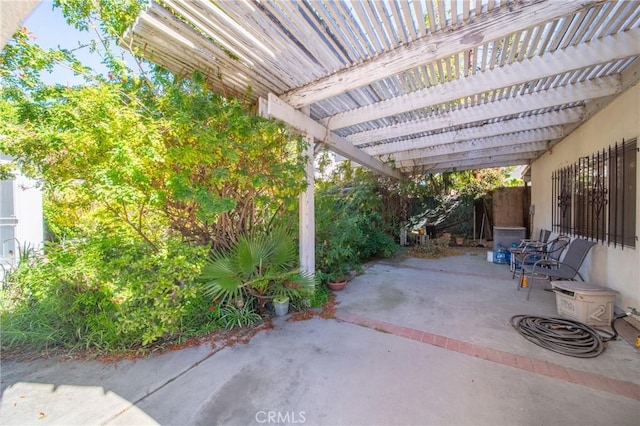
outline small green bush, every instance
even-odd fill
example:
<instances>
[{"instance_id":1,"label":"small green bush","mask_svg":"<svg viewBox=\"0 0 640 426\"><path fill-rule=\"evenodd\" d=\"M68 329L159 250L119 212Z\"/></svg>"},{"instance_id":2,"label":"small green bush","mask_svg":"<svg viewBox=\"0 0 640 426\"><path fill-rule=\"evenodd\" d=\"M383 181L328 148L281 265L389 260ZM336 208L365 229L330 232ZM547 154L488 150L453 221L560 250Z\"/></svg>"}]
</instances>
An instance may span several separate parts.
<instances>
[{"instance_id":1,"label":"small green bush","mask_svg":"<svg viewBox=\"0 0 640 426\"><path fill-rule=\"evenodd\" d=\"M254 325L262 321L262 317L258 314L252 304L248 303L245 303L240 305L228 304L221 308L219 322L224 329L231 329L237 327L242 327Z\"/></svg>"},{"instance_id":2,"label":"small green bush","mask_svg":"<svg viewBox=\"0 0 640 426\"><path fill-rule=\"evenodd\" d=\"M324 285L317 285L314 293L309 299L309 303L310 307L315 308L321 308L329 299L330 292L328 288Z\"/></svg>"}]
</instances>

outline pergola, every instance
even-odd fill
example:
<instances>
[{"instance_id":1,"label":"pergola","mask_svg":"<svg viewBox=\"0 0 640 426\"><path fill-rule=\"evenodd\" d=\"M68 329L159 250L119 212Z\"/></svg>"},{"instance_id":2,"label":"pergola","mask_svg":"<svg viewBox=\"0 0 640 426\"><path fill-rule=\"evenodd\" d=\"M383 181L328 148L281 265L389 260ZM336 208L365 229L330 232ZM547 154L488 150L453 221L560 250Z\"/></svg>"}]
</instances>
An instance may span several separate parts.
<instances>
[{"instance_id":1,"label":"pergola","mask_svg":"<svg viewBox=\"0 0 640 426\"><path fill-rule=\"evenodd\" d=\"M223 94L245 97L260 103L259 113L282 121L307 136L309 141L325 145L331 150L377 172L400 179L407 173L427 173L529 164L640 79L640 1L501 0L226 0L152 1L125 36L126 46L174 73L186 76L197 70L205 73L210 88ZM303 197L301 219L313 230L313 192Z\"/></svg>"}]
</instances>

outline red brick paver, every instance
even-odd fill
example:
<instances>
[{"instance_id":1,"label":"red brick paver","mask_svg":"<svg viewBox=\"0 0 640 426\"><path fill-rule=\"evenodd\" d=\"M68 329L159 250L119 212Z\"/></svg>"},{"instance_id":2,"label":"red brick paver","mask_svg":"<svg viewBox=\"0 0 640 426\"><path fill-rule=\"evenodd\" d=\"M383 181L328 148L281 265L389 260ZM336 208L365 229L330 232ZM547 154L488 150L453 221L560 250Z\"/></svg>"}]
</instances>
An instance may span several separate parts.
<instances>
[{"instance_id":1,"label":"red brick paver","mask_svg":"<svg viewBox=\"0 0 640 426\"><path fill-rule=\"evenodd\" d=\"M400 326L383 321L346 312L337 311L334 318L347 322L385 332L398 336L463 354L552 378L607 392L640 401L640 385L631 382L614 379L597 374L565 367L550 362L533 359L525 356L495 349L412 328Z\"/></svg>"}]
</instances>

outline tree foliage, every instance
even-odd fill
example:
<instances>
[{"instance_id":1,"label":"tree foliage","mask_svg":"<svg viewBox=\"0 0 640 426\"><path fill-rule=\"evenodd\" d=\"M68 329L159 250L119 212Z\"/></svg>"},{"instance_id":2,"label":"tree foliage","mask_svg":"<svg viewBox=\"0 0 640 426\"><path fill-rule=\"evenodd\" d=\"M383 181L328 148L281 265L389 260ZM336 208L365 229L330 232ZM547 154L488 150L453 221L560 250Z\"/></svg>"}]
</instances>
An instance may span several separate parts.
<instances>
[{"instance_id":1,"label":"tree foliage","mask_svg":"<svg viewBox=\"0 0 640 426\"><path fill-rule=\"evenodd\" d=\"M395 189L384 186L391 181L373 175L370 171L351 167L350 162L343 162L325 179L316 180L315 216L316 220L316 267L324 281L331 280L359 268L362 263L370 259L380 257L388 257L395 253L397 246L390 234L393 226L393 208L387 208L393 200L402 202Z\"/></svg>"},{"instance_id":2,"label":"tree foliage","mask_svg":"<svg viewBox=\"0 0 640 426\"><path fill-rule=\"evenodd\" d=\"M295 205L297 194L305 187L301 138L292 136L283 126L252 114L249 106L236 99L225 98L209 91L198 73L188 80L155 68L151 80L126 78L119 61L112 59L108 63L120 77L90 79L91 83L76 87L46 86L37 82L37 72L67 57L39 50L26 40L25 32L18 32L16 41L3 54L3 84L0 110L6 118L0 126L0 150L14 157L22 172L41 181L47 197L47 218L53 232L74 237L90 231L98 222L113 221L127 225L130 231L154 247L164 238L168 229L195 243L227 250L238 235L256 228L268 229L275 217ZM94 2L61 2L71 21L85 28L91 13L86 9ZM100 2L98 12L117 23L122 17ZM28 81L8 69L20 65L22 70L30 70ZM102 23L113 32L118 28Z\"/></svg>"},{"instance_id":3,"label":"tree foliage","mask_svg":"<svg viewBox=\"0 0 640 426\"><path fill-rule=\"evenodd\" d=\"M144 345L182 333L207 330L222 317L221 310L212 310L197 281L208 250L227 252L241 235L265 233L274 227L277 219L296 209L298 193L305 188L303 138L291 134L282 124L256 116L255 107L237 99L223 97L208 90L201 73L179 77L138 59L136 69L131 69L114 48L143 5L136 1L56 0L70 24L81 30L97 30L95 39L86 48L98 53L109 72L100 74L78 61L71 50L39 48L28 28L20 30L0 54L0 115L0 151L13 157L13 162L0 170L3 177L17 171L37 180L43 191L46 220L52 241L46 248L46 260L18 267L7 279L16 298L3 307L3 347L31 344L40 348L54 342L68 347L123 348ZM61 66L85 78L83 84L72 86L43 84L41 75ZM25 330L36 325L33 334Z\"/></svg>"}]
</instances>

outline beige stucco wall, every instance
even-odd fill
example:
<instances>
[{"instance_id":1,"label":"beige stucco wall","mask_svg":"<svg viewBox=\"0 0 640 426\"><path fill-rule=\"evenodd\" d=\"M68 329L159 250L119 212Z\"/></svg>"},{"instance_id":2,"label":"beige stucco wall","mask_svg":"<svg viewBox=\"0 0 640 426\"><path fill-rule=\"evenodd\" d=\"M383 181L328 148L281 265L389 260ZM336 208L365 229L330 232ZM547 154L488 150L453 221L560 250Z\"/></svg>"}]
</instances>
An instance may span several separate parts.
<instances>
[{"instance_id":1,"label":"beige stucco wall","mask_svg":"<svg viewBox=\"0 0 640 426\"><path fill-rule=\"evenodd\" d=\"M636 85L621 95L608 106L594 116L538 160L532 164L531 171L532 180L531 201L535 206L534 229L546 228L551 229L552 196L551 192L552 186L551 175L553 171L574 162L581 156L589 155L610 145L637 137L640 143L640 85ZM636 242L636 248L608 246L600 243L592 249L581 270L587 281L603 284L620 292L615 304L623 310L630 306L640 309L640 242ZM640 174L636 175L636 237L640 231Z\"/></svg>"}]
</instances>

